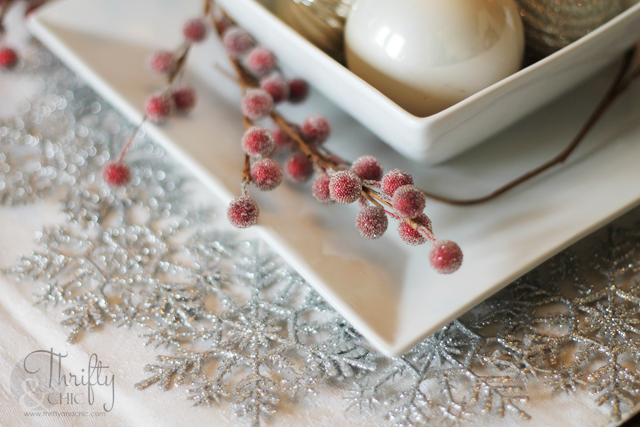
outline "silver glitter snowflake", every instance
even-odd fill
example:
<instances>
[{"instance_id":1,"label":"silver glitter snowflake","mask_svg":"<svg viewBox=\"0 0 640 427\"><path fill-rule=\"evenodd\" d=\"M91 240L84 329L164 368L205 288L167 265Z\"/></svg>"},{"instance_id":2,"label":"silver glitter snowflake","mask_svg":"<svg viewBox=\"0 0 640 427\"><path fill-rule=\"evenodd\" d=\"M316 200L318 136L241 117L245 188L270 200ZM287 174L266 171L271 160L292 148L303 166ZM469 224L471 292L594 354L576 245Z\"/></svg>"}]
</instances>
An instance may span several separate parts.
<instances>
[{"instance_id":1,"label":"silver glitter snowflake","mask_svg":"<svg viewBox=\"0 0 640 427\"><path fill-rule=\"evenodd\" d=\"M146 366L153 375L136 386L143 389L157 382L161 389L167 389L172 384L191 384L188 397L198 405L216 403L230 398L239 415L250 417L254 425L258 425L263 416L273 415L282 399L296 399L331 378L349 378L374 369L373 355L360 344L360 337L307 285L295 274L281 267L268 255L261 255L256 244L246 244L246 257L235 258L237 271L226 284L212 291L219 309L209 311L194 324L177 326L168 334L166 328L157 328L147 335L148 343L170 346L172 354L158 357L158 364Z\"/></svg>"},{"instance_id":2,"label":"silver glitter snowflake","mask_svg":"<svg viewBox=\"0 0 640 427\"><path fill-rule=\"evenodd\" d=\"M597 405L609 405L613 419L620 420L623 405L636 405L640 391L640 377L638 373L640 353L640 284L637 277L640 270L640 224L633 229L609 228L607 239L598 241L590 257L573 257L566 253L551 261L549 275L543 281L537 274L528 274L510 289L512 298L524 287L539 290L523 299L519 298L518 304L527 313L517 322L504 323L495 339L504 344L501 356L517 365L524 366L543 377L553 392L563 391L569 393L586 386L595 394Z\"/></svg>"},{"instance_id":3,"label":"silver glitter snowflake","mask_svg":"<svg viewBox=\"0 0 640 427\"><path fill-rule=\"evenodd\" d=\"M479 358L484 347L491 347L490 341L474 332L461 321L455 320L402 356L385 361L376 372L360 382L360 386L352 399L352 405L373 407L382 406L386 412L386 420L395 427L410 427L431 423L435 425L455 424L466 421L472 421L474 416L483 413L495 413L502 418L509 411L526 419L530 417L521 407L527 398L517 377L521 371L513 366L491 366L480 362Z\"/></svg>"}]
</instances>

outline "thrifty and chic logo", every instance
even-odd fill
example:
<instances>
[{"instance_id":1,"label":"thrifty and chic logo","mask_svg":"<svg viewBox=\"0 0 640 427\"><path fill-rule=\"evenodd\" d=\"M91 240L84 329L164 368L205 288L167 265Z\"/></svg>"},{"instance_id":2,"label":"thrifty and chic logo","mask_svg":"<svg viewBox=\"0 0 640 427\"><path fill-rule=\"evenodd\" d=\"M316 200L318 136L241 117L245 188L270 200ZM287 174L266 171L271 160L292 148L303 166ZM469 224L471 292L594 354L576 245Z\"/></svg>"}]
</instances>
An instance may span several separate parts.
<instances>
[{"instance_id":1,"label":"thrifty and chic logo","mask_svg":"<svg viewBox=\"0 0 640 427\"><path fill-rule=\"evenodd\" d=\"M56 353L53 349L47 350L37 350L30 353L15 365L11 374L11 389L14 396L25 410L38 411L45 411L57 405L96 405L96 409L101 409L105 412L110 412L113 408L115 401L115 380L114 375L108 372L109 366L105 366L96 354L90 354L87 365L78 372L66 372L63 368L63 361L69 354ZM96 393L98 389L102 405L96 402Z\"/></svg>"}]
</instances>

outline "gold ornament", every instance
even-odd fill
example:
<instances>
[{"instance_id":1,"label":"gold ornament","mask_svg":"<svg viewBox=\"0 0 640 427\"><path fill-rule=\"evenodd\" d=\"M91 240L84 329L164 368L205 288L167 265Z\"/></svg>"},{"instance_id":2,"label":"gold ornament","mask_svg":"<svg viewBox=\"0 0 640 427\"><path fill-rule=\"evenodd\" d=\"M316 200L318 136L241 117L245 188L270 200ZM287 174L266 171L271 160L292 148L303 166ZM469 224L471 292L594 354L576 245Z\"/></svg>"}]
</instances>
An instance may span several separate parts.
<instances>
[{"instance_id":1,"label":"gold ornament","mask_svg":"<svg viewBox=\"0 0 640 427\"><path fill-rule=\"evenodd\" d=\"M276 13L282 20L317 47L340 62L344 62L344 28L346 19L355 0L276 0L275 5Z\"/></svg>"}]
</instances>

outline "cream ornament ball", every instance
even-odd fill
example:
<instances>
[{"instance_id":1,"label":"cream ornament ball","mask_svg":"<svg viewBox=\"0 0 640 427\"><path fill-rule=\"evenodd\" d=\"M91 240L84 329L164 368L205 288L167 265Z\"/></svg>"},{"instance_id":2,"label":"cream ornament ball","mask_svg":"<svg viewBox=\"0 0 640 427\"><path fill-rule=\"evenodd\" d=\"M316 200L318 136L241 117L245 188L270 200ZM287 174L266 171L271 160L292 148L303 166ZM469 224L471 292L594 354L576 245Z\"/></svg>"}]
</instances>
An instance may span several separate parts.
<instances>
[{"instance_id":1,"label":"cream ornament ball","mask_svg":"<svg viewBox=\"0 0 640 427\"><path fill-rule=\"evenodd\" d=\"M348 18L345 31L346 58L349 69L412 114L423 117L439 112L520 70L524 51L524 32L517 4L512 0L357 0Z\"/></svg>"}]
</instances>

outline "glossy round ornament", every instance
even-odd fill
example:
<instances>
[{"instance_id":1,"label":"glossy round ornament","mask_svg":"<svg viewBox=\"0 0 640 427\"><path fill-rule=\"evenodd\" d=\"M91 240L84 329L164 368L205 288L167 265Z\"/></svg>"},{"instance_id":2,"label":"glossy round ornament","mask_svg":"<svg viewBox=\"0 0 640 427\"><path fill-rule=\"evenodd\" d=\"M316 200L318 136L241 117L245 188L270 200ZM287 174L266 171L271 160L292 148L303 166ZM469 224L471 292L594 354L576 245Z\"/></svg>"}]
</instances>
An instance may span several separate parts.
<instances>
[{"instance_id":1,"label":"glossy round ornament","mask_svg":"<svg viewBox=\"0 0 640 427\"><path fill-rule=\"evenodd\" d=\"M439 112L519 70L521 66L524 49L524 32L517 5L514 0L401 0L358 0L347 20L345 35L348 68L412 114L422 117Z\"/></svg>"}]
</instances>

